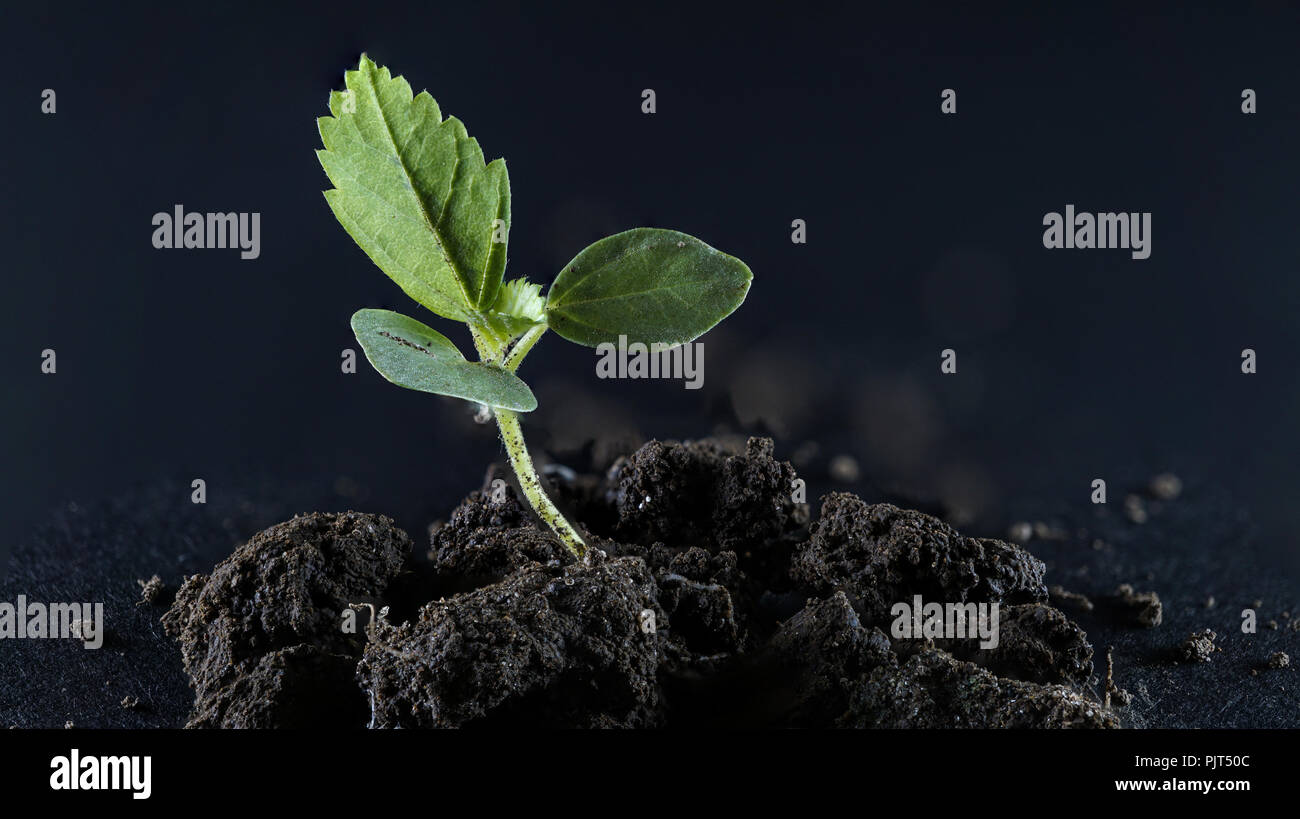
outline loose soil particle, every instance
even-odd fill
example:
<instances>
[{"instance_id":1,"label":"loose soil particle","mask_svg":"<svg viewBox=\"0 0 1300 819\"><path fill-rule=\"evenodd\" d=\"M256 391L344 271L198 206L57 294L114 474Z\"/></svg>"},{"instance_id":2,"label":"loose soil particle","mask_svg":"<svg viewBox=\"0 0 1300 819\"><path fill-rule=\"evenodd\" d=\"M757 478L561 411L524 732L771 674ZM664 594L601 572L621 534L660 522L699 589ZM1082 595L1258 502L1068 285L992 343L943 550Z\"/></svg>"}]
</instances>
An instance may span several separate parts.
<instances>
[{"instance_id":1,"label":"loose soil particle","mask_svg":"<svg viewBox=\"0 0 1300 819\"><path fill-rule=\"evenodd\" d=\"M1179 651L1181 659L1188 662L1199 663L1210 662L1216 649L1215 642L1217 636L1215 632L1209 629L1198 632L1194 632L1181 644Z\"/></svg>"},{"instance_id":2,"label":"loose soil particle","mask_svg":"<svg viewBox=\"0 0 1300 819\"><path fill-rule=\"evenodd\" d=\"M1127 691L1119 687L1114 680L1114 672L1113 647L1108 647L1106 658L1106 670L1104 704L1109 707L1113 701L1120 707L1128 706L1132 701L1132 695Z\"/></svg>"},{"instance_id":3,"label":"loose soil particle","mask_svg":"<svg viewBox=\"0 0 1300 819\"><path fill-rule=\"evenodd\" d=\"M1049 588L1049 597L1052 603L1060 607L1068 607L1081 612L1092 612L1095 608L1093 602L1085 595L1067 590L1059 585L1054 585Z\"/></svg>"},{"instance_id":4,"label":"loose soil particle","mask_svg":"<svg viewBox=\"0 0 1300 819\"><path fill-rule=\"evenodd\" d=\"M141 601L136 605L156 605L162 602L165 595L165 585L159 576L155 574L149 580L136 580L141 588Z\"/></svg>"},{"instance_id":5,"label":"loose soil particle","mask_svg":"<svg viewBox=\"0 0 1300 819\"><path fill-rule=\"evenodd\" d=\"M1105 601L1119 619L1144 628L1153 628L1159 626L1163 619L1163 606L1157 593L1153 591L1137 592L1132 585L1125 583L1118 586L1113 594Z\"/></svg>"}]
</instances>

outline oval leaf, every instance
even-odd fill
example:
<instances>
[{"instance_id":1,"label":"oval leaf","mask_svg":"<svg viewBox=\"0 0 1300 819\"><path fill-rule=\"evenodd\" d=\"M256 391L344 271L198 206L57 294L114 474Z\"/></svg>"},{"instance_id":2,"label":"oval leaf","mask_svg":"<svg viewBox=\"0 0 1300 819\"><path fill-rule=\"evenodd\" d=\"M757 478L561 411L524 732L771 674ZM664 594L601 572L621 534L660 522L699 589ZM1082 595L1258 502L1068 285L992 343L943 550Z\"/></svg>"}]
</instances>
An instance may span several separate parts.
<instances>
[{"instance_id":1,"label":"oval leaf","mask_svg":"<svg viewBox=\"0 0 1300 819\"><path fill-rule=\"evenodd\" d=\"M417 320L395 312L375 309L362 309L352 316L351 326L368 359L378 372L391 382L410 389L454 397L515 411L528 412L536 408L537 402L529 387L515 375L499 367L466 360L450 340Z\"/></svg>"},{"instance_id":2,"label":"oval leaf","mask_svg":"<svg viewBox=\"0 0 1300 819\"><path fill-rule=\"evenodd\" d=\"M745 299L753 274L743 262L683 233L662 229L640 228L610 236L587 247L562 270L547 294L547 323L563 338L592 347L607 342L617 344L622 334L628 342L682 344L697 338L734 311Z\"/></svg>"}]
</instances>

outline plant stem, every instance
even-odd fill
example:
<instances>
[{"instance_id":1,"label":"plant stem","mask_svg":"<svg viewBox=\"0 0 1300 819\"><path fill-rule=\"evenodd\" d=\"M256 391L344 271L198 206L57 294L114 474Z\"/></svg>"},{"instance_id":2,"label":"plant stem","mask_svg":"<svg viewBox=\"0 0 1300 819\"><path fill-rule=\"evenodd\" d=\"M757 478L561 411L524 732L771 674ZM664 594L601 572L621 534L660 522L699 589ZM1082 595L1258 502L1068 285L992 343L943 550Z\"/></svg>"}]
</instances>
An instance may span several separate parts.
<instances>
[{"instance_id":1,"label":"plant stem","mask_svg":"<svg viewBox=\"0 0 1300 819\"><path fill-rule=\"evenodd\" d=\"M500 353L498 346L493 344L484 328L478 326L473 322L469 322L468 325L477 351L481 360L485 362L494 362L499 359Z\"/></svg>"},{"instance_id":2,"label":"plant stem","mask_svg":"<svg viewBox=\"0 0 1300 819\"><path fill-rule=\"evenodd\" d=\"M562 515L545 493L527 449L517 415L512 411L496 407L494 411L507 453L525 496L536 513L579 559L585 559L587 546L574 528Z\"/></svg>"},{"instance_id":3,"label":"plant stem","mask_svg":"<svg viewBox=\"0 0 1300 819\"><path fill-rule=\"evenodd\" d=\"M545 493L525 443L517 414L513 411L498 407L493 409L509 459L525 496L533 509L573 554L580 559L586 559L586 545L576 530L564 517ZM503 343L498 346L486 335L472 328L481 359L500 362L501 367L513 373L531 349L547 330L545 323L534 326L524 333L506 354Z\"/></svg>"},{"instance_id":4,"label":"plant stem","mask_svg":"<svg viewBox=\"0 0 1300 819\"><path fill-rule=\"evenodd\" d=\"M547 324L538 324L531 328L518 340L505 357L503 364L504 368L511 372L515 372L523 359L547 330Z\"/></svg>"}]
</instances>

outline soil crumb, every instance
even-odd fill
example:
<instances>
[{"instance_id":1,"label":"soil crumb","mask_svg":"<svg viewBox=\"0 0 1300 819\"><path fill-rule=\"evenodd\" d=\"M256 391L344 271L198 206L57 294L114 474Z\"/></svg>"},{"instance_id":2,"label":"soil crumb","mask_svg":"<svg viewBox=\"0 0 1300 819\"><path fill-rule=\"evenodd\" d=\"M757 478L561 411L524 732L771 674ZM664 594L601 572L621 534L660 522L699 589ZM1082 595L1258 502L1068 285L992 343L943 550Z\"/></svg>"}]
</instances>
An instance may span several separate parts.
<instances>
[{"instance_id":1,"label":"soil crumb","mask_svg":"<svg viewBox=\"0 0 1300 819\"><path fill-rule=\"evenodd\" d=\"M1290 657L1286 652L1278 651L1270 655L1267 665L1269 669L1283 669L1289 667L1291 663Z\"/></svg>"},{"instance_id":2,"label":"soil crumb","mask_svg":"<svg viewBox=\"0 0 1300 819\"><path fill-rule=\"evenodd\" d=\"M1132 585L1125 583L1118 586L1110 597L1105 601L1119 619L1133 625L1145 628L1153 628L1159 626L1163 619L1163 606L1157 593L1153 591L1137 592Z\"/></svg>"},{"instance_id":3,"label":"soil crumb","mask_svg":"<svg viewBox=\"0 0 1300 819\"><path fill-rule=\"evenodd\" d=\"M1194 632L1179 646L1179 653L1180 659L1187 662L1200 663L1210 662L1216 649L1215 642L1217 634L1208 628L1199 632Z\"/></svg>"},{"instance_id":4,"label":"soil crumb","mask_svg":"<svg viewBox=\"0 0 1300 819\"><path fill-rule=\"evenodd\" d=\"M313 727L365 723L366 702L353 677L363 646L364 628L347 629L349 604L379 597L410 555L411 541L384 516L351 513L303 515L260 532L207 575L194 575L185 581L162 621L165 631L180 642L184 665L197 694L188 727Z\"/></svg>"},{"instance_id":5,"label":"soil crumb","mask_svg":"<svg viewBox=\"0 0 1300 819\"><path fill-rule=\"evenodd\" d=\"M164 601L166 588L159 575L155 574L150 579L146 580L141 579L136 581L141 588L141 599L137 605L157 605Z\"/></svg>"},{"instance_id":6,"label":"soil crumb","mask_svg":"<svg viewBox=\"0 0 1300 819\"><path fill-rule=\"evenodd\" d=\"M1127 691L1119 687L1114 680L1114 673L1113 646L1107 648L1104 704L1109 708L1113 700L1120 707L1125 707L1132 703L1132 695Z\"/></svg>"},{"instance_id":7,"label":"soil crumb","mask_svg":"<svg viewBox=\"0 0 1300 819\"><path fill-rule=\"evenodd\" d=\"M1054 605L1064 608L1070 608L1082 612L1092 612L1095 607L1093 603L1087 596L1080 593L1069 591L1059 585L1054 585L1049 588L1049 598Z\"/></svg>"}]
</instances>

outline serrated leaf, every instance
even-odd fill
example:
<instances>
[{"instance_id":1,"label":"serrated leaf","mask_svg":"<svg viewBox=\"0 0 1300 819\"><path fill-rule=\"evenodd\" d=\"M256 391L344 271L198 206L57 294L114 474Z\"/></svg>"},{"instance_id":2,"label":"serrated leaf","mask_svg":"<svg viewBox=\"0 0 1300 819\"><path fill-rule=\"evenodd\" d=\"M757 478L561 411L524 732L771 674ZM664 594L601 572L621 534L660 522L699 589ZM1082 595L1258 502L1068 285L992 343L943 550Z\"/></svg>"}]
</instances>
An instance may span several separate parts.
<instances>
[{"instance_id":1,"label":"serrated leaf","mask_svg":"<svg viewBox=\"0 0 1300 819\"><path fill-rule=\"evenodd\" d=\"M369 361L389 382L411 389L454 397L515 411L528 412L536 408L537 402L529 387L514 374L494 365L467 361L449 339L415 319L388 310L364 309L352 315L351 326Z\"/></svg>"},{"instance_id":2,"label":"serrated leaf","mask_svg":"<svg viewBox=\"0 0 1300 819\"><path fill-rule=\"evenodd\" d=\"M521 278L504 283L491 310L482 315L491 331L503 340L517 337L537 325L545 322L545 302L540 293L540 286Z\"/></svg>"},{"instance_id":3,"label":"serrated leaf","mask_svg":"<svg viewBox=\"0 0 1300 819\"><path fill-rule=\"evenodd\" d=\"M562 270L549 291L546 310L549 326L567 340L593 347L605 342L618 343L621 334L630 342L680 344L696 339L735 310L744 301L753 275L742 261L719 251L687 234L663 229L639 228L601 239L582 251Z\"/></svg>"},{"instance_id":4,"label":"serrated leaf","mask_svg":"<svg viewBox=\"0 0 1300 819\"><path fill-rule=\"evenodd\" d=\"M504 284L493 307L494 311L508 316L527 320L533 323L539 323L545 320L545 301L540 294L540 285L528 282L526 278L518 278Z\"/></svg>"},{"instance_id":5,"label":"serrated leaf","mask_svg":"<svg viewBox=\"0 0 1300 819\"><path fill-rule=\"evenodd\" d=\"M510 216L509 178L503 159L486 164L478 142L467 135L464 125L452 116L444 120L436 101L425 91L414 97L409 84L363 55L358 69L345 73L347 91L330 94L331 115L317 120L325 149L316 152L334 188L324 194L337 219L372 260L412 298L443 317L462 320L472 311L488 307L495 301L505 266Z\"/></svg>"}]
</instances>

